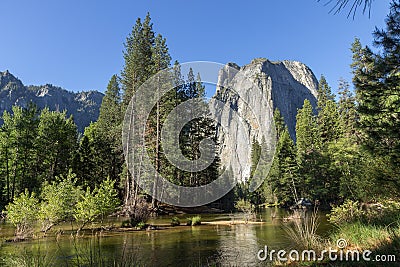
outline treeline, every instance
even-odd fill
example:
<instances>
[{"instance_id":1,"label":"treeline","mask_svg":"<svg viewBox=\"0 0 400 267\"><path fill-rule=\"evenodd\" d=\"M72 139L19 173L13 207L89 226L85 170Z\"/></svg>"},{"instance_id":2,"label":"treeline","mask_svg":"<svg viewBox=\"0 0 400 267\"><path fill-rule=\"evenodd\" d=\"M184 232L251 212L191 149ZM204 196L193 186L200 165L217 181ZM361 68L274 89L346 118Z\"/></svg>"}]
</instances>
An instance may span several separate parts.
<instances>
[{"instance_id":1,"label":"treeline","mask_svg":"<svg viewBox=\"0 0 400 267\"><path fill-rule=\"evenodd\" d=\"M217 155L212 164L203 171L194 173L183 171L169 163L161 145L161 127L171 111L180 104L191 99L196 99L198 106L206 116L205 86L201 83L200 73L196 75L191 68L185 78L181 72L180 64L176 61L171 67L171 60L165 38L154 32L149 13L144 20L138 19L126 41L123 55L125 62L121 75L112 75L103 99L98 120L86 128L83 134L78 133L72 117L67 117L65 112L50 111L46 109L40 111L32 104L25 108L13 107L13 112L3 114L4 123L1 127L0 138L0 205L1 209L26 190L40 197L45 185L72 175L76 176L75 186L92 191L108 179L112 181L118 191L118 196L126 212L132 213L142 198L151 204L152 209L157 209L157 202L149 196L153 192L144 192L140 190L127 167L124 160L121 136L124 114L133 95L145 81L161 70L168 68L176 86L161 98L154 106L146 121L146 150L158 173L175 184L186 186L197 186L207 184L218 176L219 159ZM200 141L207 137L216 141L215 125L212 121L204 118L196 118L185 124L179 137L179 142L182 153L189 161L200 158Z\"/></svg>"},{"instance_id":2,"label":"treeline","mask_svg":"<svg viewBox=\"0 0 400 267\"><path fill-rule=\"evenodd\" d=\"M400 1L392 1L390 12L386 20L386 29L382 30L377 29L374 33L374 44L379 48L375 53L367 46L363 47L357 38L352 46L353 58L352 66L355 95L350 91L348 82L340 81L338 91L339 97L335 98L323 75L319 82L317 107L313 108L307 99L298 113L296 119L296 143L291 139L278 110L275 111L275 124L278 135L277 148L272 166L262 189L248 197L256 204L265 202L278 203L284 206L292 205L303 197L322 204L327 207L340 203L347 199L365 202L377 201L386 198L398 198L400 193L400 34ZM260 144L253 142L252 158L254 166L258 160Z\"/></svg>"}]
</instances>

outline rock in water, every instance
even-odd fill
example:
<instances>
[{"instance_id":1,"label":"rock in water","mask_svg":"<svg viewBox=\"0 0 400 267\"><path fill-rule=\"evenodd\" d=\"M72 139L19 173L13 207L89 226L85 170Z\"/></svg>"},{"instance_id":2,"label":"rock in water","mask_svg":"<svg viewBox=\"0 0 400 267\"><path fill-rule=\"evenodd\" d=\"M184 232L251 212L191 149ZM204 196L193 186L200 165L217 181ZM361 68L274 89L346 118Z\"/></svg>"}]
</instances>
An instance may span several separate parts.
<instances>
[{"instance_id":1,"label":"rock in water","mask_svg":"<svg viewBox=\"0 0 400 267\"><path fill-rule=\"evenodd\" d=\"M318 82L311 69L302 63L293 61L272 62L265 59L255 59L250 64L240 67L234 63L228 63L220 70L215 98L225 104L211 107L212 111L225 127L217 126L217 133L220 150L221 166L233 172L233 176L240 181L245 181L250 177L251 157L251 145L253 138L261 144L263 140L262 129L270 128L274 109L278 108L289 130L291 137L295 140L295 127L297 110L301 108L305 99L309 100L315 108ZM234 113L238 114L239 120L233 120ZM267 101L269 105L265 105L263 99ZM272 140L264 140L267 144ZM251 88L255 86L257 90Z\"/></svg>"}]
</instances>

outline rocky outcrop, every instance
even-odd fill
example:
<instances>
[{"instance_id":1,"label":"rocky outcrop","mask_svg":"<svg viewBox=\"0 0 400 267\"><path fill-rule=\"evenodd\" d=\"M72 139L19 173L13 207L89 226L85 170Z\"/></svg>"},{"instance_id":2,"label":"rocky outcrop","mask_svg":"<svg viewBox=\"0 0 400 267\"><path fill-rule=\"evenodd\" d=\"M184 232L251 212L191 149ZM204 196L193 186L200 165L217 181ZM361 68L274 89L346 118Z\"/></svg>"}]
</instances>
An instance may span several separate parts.
<instances>
[{"instance_id":1,"label":"rocky outcrop","mask_svg":"<svg viewBox=\"0 0 400 267\"><path fill-rule=\"evenodd\" d=\"M2 114L5 110L10 112L13 105L17 105L22 107L26 107L31 102L35 103L38 107L40 109L47 107L51 110L57 110L62 111L66 110L68 115L72 115L79 131L83 132L84 128L92 122L96 121L99 115L99 109L102 101L103 95L102 93L96 91L80 92L76 93L65 90L59 87L48 84L40 86L24 86L22 82L14 76L9 71L0 72L0 114Z\"/></svg>"},{"instance_id":2,"label":"rocky outcrop","mask_svg":"<svg viewBox=\"0 0 400 267\"><path fill-rule=\"evenodd\" d=\"M254 138L259 142L271 143L271 140L263 140L263 132L271 127L274 108L279 109L289 130L291 137L295 140L295 127L297 110L301 108L305 99L309 99L312 105L316 107L316 101L318 82L313 73L307 66L300 62L292 61L271 62L265 59L255 59L250 64L240 67L234 63L229 63L220 70L215 98L222 101L225 105L214 105L213 111L222 123L217 129L218 138L220 149L221 164L226 168L230 168L236 178L244 182L250 176L251 156L251 143ZM232 118L236 116L240 117L239 121ZM230 161L230 166L225 165Z\"/></svg>"}]
</instances>

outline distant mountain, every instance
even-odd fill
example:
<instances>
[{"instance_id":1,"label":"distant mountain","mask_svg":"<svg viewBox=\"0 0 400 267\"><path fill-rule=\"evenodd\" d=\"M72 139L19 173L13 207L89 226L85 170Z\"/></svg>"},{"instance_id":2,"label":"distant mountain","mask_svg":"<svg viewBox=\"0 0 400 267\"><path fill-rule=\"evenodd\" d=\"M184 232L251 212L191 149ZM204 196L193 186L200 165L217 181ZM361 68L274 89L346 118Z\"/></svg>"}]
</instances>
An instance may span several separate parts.
<instances>
[{"instance_id":1,"label":"distant mountain","mask_svg":"<svg viewBox=\"0 0 400 267\"><path fill-rule=\"evenodd\" d=\"M97 91L91 91L74 93L53 85L49 84L38 86L26 86L17 78L8 71L0 72L0 115L2 115L5 110L10 111L13 105L17 105L25 108L31 101L37 105L40 110L47 107L51 110L57 110L62 111L66 110L68 115L73 115L74 120L77 125L79 131L83 132L84 128L98 119L100 106L104 95Z\"/></svg>"}]
</instances>

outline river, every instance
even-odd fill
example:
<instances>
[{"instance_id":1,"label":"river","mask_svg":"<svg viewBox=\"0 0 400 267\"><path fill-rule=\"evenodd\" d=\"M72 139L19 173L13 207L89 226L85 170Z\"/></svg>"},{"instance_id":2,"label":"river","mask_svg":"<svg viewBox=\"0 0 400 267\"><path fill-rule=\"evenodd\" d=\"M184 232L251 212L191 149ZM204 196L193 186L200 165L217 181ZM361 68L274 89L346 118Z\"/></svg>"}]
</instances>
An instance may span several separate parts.
<instances>
[{"instance_id":1,"label":"river","mask_svg":"<svg viewBox=\"0 0 400 267\"><path fill-rule=\"evenodd\" d=\"M117 262L124 261L127 265L154 266L205 266L217 263L226 266L254 266L267 264L257 258L258 251L266 246L272 250L286 249L293 248L290 241L286 236L283 218L287 215L287 211L273 208L268 208L257 214L257 220L264 222L260 224L212 225L188 226L180 226L163 229L122 232L111 232L107 231L97 234L86 231L82 237L76 238L72 237L71 232L65 231L57 237L52 233L48 236L28 241L13 243L2 242L0 256L4 258L26 257L30 260L36 257L43 262L48 262L58 266L67 265L68 261L72 260L86 266L95 266L100 264L95 262L100 258L105 262L109 260ZM226 221L239 220L243 218L243 214L237 213L233 214L213 214L201 215L203 221ZM326 236L333 227L326 220L326 215L320 212L318 233ZM0 237L4 240L12 235L13 227L6 223L1 224ZM173 216L160 216L149 220L149 224L169 224ZM183 225L191 215L179 215L180 220ZM113 224L121 225L121 219L114 219ZM71 229L70 225L62 225L62 229ZM105 267L111 263L104 263Z\"/></svg>"}]
</instances>

